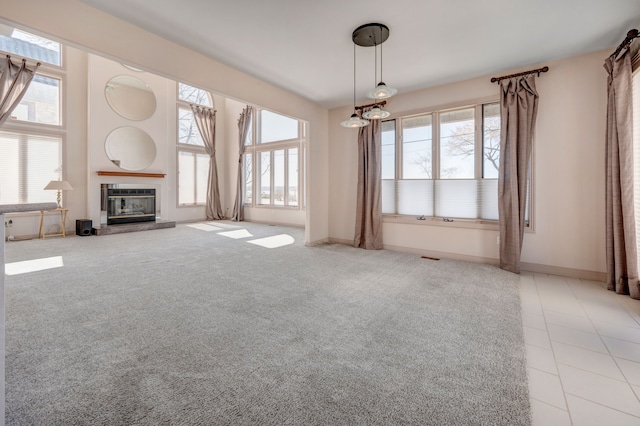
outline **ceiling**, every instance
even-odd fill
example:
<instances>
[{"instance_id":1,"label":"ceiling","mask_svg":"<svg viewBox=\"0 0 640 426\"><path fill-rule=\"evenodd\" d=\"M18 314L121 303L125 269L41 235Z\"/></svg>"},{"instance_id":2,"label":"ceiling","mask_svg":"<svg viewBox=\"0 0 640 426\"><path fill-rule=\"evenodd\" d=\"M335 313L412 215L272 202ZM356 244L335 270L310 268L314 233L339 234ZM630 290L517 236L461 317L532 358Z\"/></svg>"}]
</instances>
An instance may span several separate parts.
<instances>
[{"instance_id":1,"label":"ceiling","mask_svg":"<svg viewBox=\"0 0 640 426\"><path fill-rule=\"evenodd\" d=\"M390 28L390 38L382 45L384 81L401 93L485 75L498 75L503 72L556 59L615 47L623 40L628 30L640 25L640 2L636 0L408 0L393 2L378 0L179 0L80 0L85 3L249 74L329 108L347 105L353 103L353 45L350 34L356 27L369 22L383 23ZM374 48L357 47L357 102L366 101L366 92L374 86Z\"/></svg>"}]
</instances>

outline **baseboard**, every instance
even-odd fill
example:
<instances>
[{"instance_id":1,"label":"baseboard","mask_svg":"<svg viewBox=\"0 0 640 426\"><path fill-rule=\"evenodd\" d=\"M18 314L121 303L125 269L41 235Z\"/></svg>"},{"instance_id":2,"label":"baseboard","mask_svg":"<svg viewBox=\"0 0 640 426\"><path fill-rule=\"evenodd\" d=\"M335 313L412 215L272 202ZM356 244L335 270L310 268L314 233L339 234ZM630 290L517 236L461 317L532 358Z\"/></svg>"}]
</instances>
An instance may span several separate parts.
<instances>
[{"instance_id":1,"label":"baseboard","mask_svg":"<svg viewBox=\"0 0 640 426\"><path fill-rule=\"evenodd\" d=\"M443 259L441 258L447 259L465 261L475 263L489 264L496 266L500 263L497 259L477 256L467 255L462 254L429 250L411 248L384 244L383 248L389 250L424 256L432 258Z\"/></svg>"},{"instance_id":2,"label":"baseboard","mask_svg":"<svg viewBox=\"0 0 640 426\"><path fill-rule=\"evenodd\" d=\"M326 239L329 240L326 242L332 243L346 245L353 246L354 244L353 240L349 240L336 238L330 238Z\"/></svg>"},{"instance_id":3,"label":"baseboard","mask_svg":"<svg viewBox=\"0 0 640 426\"><path fill-rule=\"evenodd\" d=\"M245 219L244 221L251 223L270 225L284 226L304 229L305 227L304 225L285 222L273 221L266 221L256 220L250 219L252 220L247 220ZM240 223L242 222L238 222L236 223Z\"/></svg>"},{"instance_id":4,"label":"baseboard","mask_svg":"<svg viewBox=\"0 0 640 426\"><path fill-rule=\"evenodd\" d=\"M540 273L554 275L558 275L566 277L582 279L600 282L606 282L606 272L583 270L571 268L525 262L521 262L521 270L529 272Z\"/></svg>"},{"instance_id":5,"label":"baseboard","mask_svg":"<svg viewBox=\"0 0 640 426\"><path fill-rule=\"evenodd\" d=\"M305 246L310 247L317 246L323 244L329 243L331 241L327 238L323 238L325 239L316 240L311 242L305 242Z\"/></svg>"},{"instance_id":6,"label":"baseboard","mask_svg":"<svg viewBox=\"0 0 640 426\"><path fill-rule=\"evenodd\" d=\"M606 272L584 270L557 266L525 262L521 262L521 270L529 272L540 273L602 282L606 281ZM499 267L499 259L454 253L420 249L383 244L383 248L388 250L440 259L449 259L494 265ZM353 246L354 241L336 238L329 238L329 242Z\"/></svg>"}]
</instances>

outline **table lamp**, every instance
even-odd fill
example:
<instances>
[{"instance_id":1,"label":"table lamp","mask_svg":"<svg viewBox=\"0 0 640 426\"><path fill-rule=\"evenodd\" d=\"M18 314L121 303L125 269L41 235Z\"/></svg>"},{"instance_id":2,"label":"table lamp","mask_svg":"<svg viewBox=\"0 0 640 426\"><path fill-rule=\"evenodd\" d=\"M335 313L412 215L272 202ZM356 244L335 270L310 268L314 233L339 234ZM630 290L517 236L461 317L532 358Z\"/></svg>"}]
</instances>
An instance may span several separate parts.
<instances>
[{"instance_id":1,"label":"table lamp","mask_svg":"<svg viewBox=\"0 0 640 426\"><path fill-rule=\"evenodd\" d=\"M58 208L63 208L61 202L61 191L66 190L74 190L67 181L53 180L46 185L45 190L57 190L57 200Z\"/></svg>"}]
</instances>

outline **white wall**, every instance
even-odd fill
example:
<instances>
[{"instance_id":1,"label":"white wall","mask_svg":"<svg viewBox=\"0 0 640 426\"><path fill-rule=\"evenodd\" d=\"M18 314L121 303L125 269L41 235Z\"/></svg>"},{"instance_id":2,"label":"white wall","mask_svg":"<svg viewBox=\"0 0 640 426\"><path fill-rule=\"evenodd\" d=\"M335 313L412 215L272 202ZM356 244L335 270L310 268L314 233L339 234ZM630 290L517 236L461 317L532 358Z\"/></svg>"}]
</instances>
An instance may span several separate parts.
<instances>
[{"instance_id":1,"label":"white wall","mask_svg":"<svg viewBox=\"0 0 640 426\"><path fill-rule=\"evenodd\" d=\"M326 109L298 96L231 68L195 52L161 38L123 21L108 15L77 0L31 0L27 2L20 0L4 0L0 14L0 18L38 33L87 50L117 61L126 63L170 79L177 80L221 94L242 102L256 105L309 122L310 135L308 149L309 166L307 175L308 193L306 216L306 242L327 240L328 236L328 152L327 133L328 113ZM224 171L225 176L231 173L230 169Z\"/></svg>"},{"instance_id":2,"label":"white wall","mask_svg":"<svg viewBox=\"0 0 640 426\"><path fill-rule=\"evenodd\" d=\"M604 214L604 149L606 98L606 75L602 67L607 51L541 64L550 66L550 71L536 80L540 97L533 156L533 210L534 232L525 234L522 256L525 268L539 269L542 264L548 270L579 275L582 271L595 272L594 277L605 271ZM461 228L458 224L400 223L385 221L383 228L384 246L402 250L482 261L495 262L499 257L496 230ZM333 169L329 177L330 197L329 236L334 240L349 241L353 240L355 221L355 198L357 158L357 130L341 128L339 122L349 117L352 108L332 109L329 114L330 163ZM490 76L395 96L389 100L386 109L396 117L411 113L424 112L449 106L461 105L478 100L498 99L498 85L490 83ZM528 69L539 67L535 63Z\"/></svg>"}]
</instances>

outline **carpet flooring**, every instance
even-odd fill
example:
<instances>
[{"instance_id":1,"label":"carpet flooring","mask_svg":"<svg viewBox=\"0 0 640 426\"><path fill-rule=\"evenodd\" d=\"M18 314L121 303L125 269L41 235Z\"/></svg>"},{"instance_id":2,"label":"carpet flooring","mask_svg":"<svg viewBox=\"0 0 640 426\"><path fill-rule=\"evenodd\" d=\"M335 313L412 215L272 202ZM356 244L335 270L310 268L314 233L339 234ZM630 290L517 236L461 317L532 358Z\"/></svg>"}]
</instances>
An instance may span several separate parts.
<instances>
[{"instance_id":1,"label":"carpet flooring","mask_svg":"<svg viewBox=\"0 0 640 426\"><path fill-rule=\"evenodd\" d=\"M7 273L22 261L58 258L57 267L7 276L6 423L13 425L530 425L530 413L517 277L492 266L445 260L436 261L390 251L367 251L333 243L305 248L302 229L246 223L210 222L159 230L103 236L57 238L6 243Z\"/></svg>"}]
</instances>

